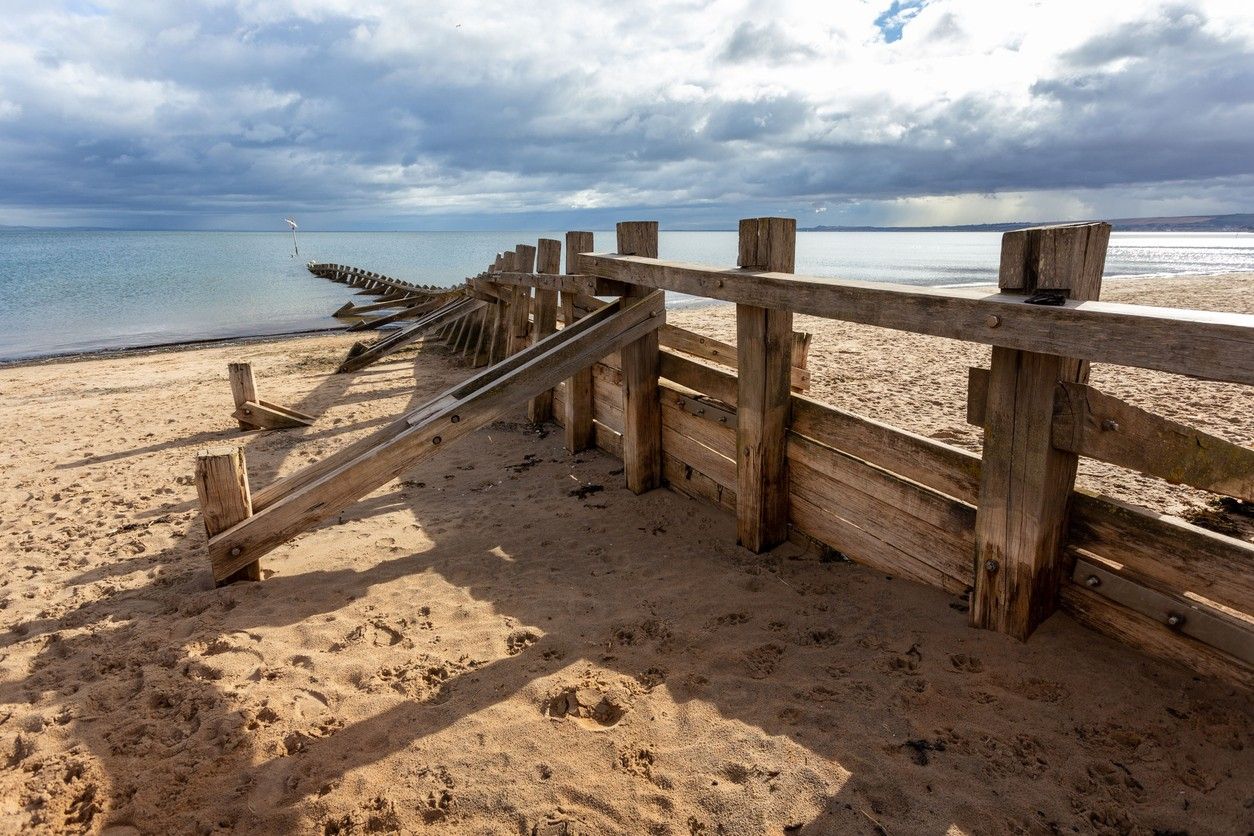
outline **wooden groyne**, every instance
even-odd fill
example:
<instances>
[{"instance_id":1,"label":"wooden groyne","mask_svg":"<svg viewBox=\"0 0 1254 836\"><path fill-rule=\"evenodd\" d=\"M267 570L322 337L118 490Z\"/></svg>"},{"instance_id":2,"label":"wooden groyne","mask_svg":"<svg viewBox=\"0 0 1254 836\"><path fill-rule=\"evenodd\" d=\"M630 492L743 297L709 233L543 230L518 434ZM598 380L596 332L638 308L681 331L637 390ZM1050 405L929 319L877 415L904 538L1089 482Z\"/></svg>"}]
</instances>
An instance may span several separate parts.
<instances>
[{"instance_id":1,"label":"wooden groyne","mask_svg":"<svg viewBox=\"0 0 1254 836\"><path fill-rule=\"evenodd\" d=\"M1254 545L1152 511L1074 489L1078 458L1089 457L1246 502L1254 501L1254 452L1133 406L1088 386L1088 363L1103 362L1248 385L1254 384L1254 317L1098 302L1110 226L1083 224L1020 230L1003 236L998 293L818 279L794 276L795 221L764 217L741 222L736 268L724 269L660 260L656 222L619 223L615 252L595 252L591 232L568 232L564 273L558 240L516 246L459 288L410 307L428 306L405 331L439 338L482 370L374 436L254 494L249 510L227 527L216 506L239 508L239 464L225 462L226 479L205 499L214 577L223 580L252 565L268 550L340 510L470 430L525 402L533 421L556 420L572 453L595 446L623 459L626 486L638 493L665 486L720 505L736 515L738 542L758 553L789 539L812 541L876 569L968 597L970 625L1025 639L1057 609L1132 646L1247 686L1254 685ZM807 337L792 330L794 312L992 346L990 368L971 370L967 418L985 430L981 456L808 398ZM737 340L734 346L665 324L664 292L673 291L737 304ZM410 292L368 276L377 291Z\"/></svg>"}]
</instances>

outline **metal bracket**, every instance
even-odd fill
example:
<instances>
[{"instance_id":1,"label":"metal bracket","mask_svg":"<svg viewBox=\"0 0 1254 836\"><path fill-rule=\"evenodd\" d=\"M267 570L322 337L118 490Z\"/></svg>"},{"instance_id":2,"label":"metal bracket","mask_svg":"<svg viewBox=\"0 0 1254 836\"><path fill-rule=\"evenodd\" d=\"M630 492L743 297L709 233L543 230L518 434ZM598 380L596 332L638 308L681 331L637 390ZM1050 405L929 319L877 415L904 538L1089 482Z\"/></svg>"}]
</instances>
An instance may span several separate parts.
<instances>
[{"instance_id":1,"label":"metal bracket","mask_svg":"<svg viewBox=\"0 0 1254 836\"><path fill-rule=\"evenodd\" d=\"M1234 657L1247 665L1254 666L1254 624L1243 624L1241 620L1213 608L1142 585L1099 564L1081 558L1076 560L1071 580L1102 596L1161 624L1164 629L1181 633Z\"/></svg>"}]
</instances>

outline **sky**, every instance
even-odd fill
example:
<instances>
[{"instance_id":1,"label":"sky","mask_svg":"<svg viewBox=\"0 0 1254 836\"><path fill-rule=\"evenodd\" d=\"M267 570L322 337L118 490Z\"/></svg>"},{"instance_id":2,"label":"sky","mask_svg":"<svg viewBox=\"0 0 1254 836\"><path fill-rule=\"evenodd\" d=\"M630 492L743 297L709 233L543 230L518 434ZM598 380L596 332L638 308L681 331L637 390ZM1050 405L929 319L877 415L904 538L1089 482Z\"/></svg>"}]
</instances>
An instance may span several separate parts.
<instances>
[{"instance_id":1,"label":"sky","mask_svg":"<svg viewBox=\"0 0 1254 836\"><path fill-rule=\"evenodd\" d=\"M741 217L785 214L805 225L908 225L1254 212L1254 2L1118 0L829 0L825 2L400 2L396 0L0 0L0 225L194 229L282 229L282 216L295 216L306 229L519 229L602 228L620 218L658 218L667 229L727 228Z\"/></svg>"}]
</instances>

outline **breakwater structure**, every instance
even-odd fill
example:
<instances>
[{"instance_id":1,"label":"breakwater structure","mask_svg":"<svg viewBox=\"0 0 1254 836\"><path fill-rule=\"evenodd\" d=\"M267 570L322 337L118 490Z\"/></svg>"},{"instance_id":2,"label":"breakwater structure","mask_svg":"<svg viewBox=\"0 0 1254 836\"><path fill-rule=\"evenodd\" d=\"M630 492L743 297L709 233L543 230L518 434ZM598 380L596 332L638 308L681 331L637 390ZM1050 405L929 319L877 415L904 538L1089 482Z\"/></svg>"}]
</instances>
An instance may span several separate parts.
<instances>
[{"instance_id":1,"label":"breakwater structure","mask_svg":"<svg viewBox=\"0 0 1254 836\"><path fill-rule=\"evenodd\" d=\"M1254 544L1074 487L1078 458L1090 457L1247 503L1254 502L1254 451L1133 406L1087 385L1089 362L1102 362L1254 386L1254 316L1098 302L1110 225L1098 222L1017 230L1003 235L998 292L843 281L794 276L795 220L759 217L741 222L736 267L727 269L661 260L656 222L618 223L615 252L596 252L591 232L567 232L562 270L562 242L548 238L498 254L485 270L454 289L421 288L337 265L309 265L312 271L385 297L378 302L341 309L340 316L395 310L358 325L406 324L352 350L339 369L347 374L423 337L447 345L478 371L390 425L303 470L253 492L240 450L203 454L196 468L215 580L255 578L259 558L504 413L525 406L532 421L559 423L571 454L596 446L623 460L625 485L636 494L664 487L714 503L735 515L738 543L759 553L790 539L816 543L875 569L967 597L969 624L1024 640L1056 610L1142 650L1250 688L1254 685ZM980 455L809 398L808 335L793 332L794 313L991 345L991 366L970 370L966 416L985 431ZM734 346L665 323L667 290L737 304Z\"/></svg>"}]
</instances>

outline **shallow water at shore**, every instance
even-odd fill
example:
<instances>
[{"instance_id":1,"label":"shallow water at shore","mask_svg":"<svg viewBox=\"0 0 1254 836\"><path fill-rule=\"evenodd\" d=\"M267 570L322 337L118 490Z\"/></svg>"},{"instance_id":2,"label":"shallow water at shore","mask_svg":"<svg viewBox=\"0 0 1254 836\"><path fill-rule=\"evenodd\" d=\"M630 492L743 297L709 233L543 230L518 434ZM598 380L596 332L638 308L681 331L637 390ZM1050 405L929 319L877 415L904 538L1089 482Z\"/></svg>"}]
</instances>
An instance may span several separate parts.
<instances>
[{"instance_id":1,"label":"shallow water at shore","mask_svg":"<svg viewBox=\"0 0 1254 836\"><path fill-rule=\"evenodd\" d=\"M0 231L0 360L249 335L264 335L335 327L331 314L350 295L343 286L309 275L304 266L307 259L351 264L414 282L450 286L481 269L497 251L542 237L563 238L556 232L301 233L297 257L287 233ZM992 233L801 232L797 239L797 273L923 285L992 284L996 279L1000 234ZM1254 271L1254 235L1227 233L1117 233L1112 239L1106 275L1187 274ZM719 265L731 264L736 250L735 232L662 232L659 252L667 259ZM596 247L612 250L613 232L596 232Z\"/></svg>"}]
</instances>

